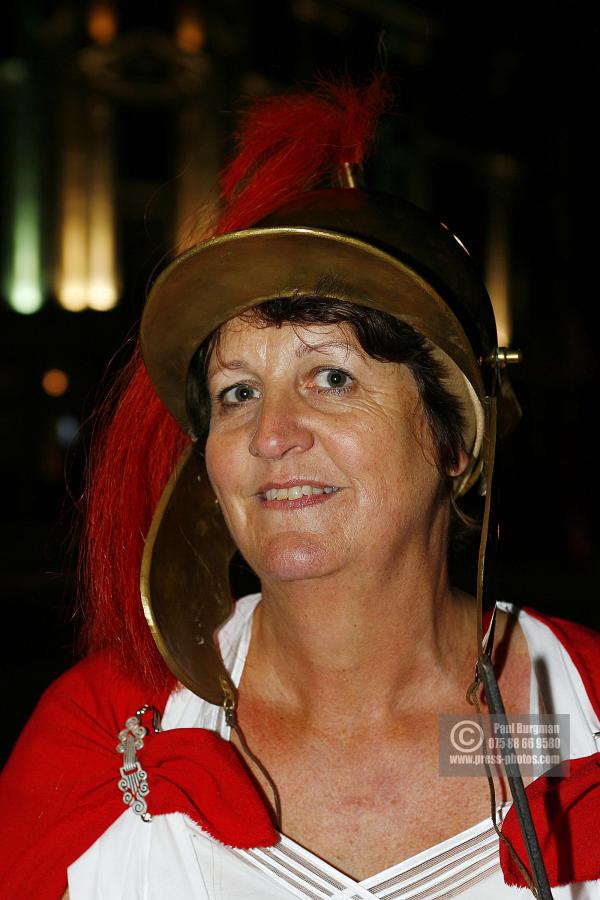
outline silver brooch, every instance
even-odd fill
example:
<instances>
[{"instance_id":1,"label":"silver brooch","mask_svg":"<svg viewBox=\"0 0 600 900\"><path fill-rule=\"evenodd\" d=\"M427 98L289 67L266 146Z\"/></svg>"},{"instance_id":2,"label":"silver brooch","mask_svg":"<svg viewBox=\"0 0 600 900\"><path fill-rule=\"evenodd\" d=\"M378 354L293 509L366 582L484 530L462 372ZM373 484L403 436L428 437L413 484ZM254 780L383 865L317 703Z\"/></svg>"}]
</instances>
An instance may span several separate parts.
<instances>
[{"instance_id":1,"label":"silver brooch","mask_svg":"<svg viewBox=\"0 0 600 900\"><path fill-rule=\"evenodd\" d=\"M152 711L152 725L155 732L160 731L160 714L155 707L145 705L137 711L135 715L126 720L125 727L119 734L119 743L115 749L124 756L123 765L120 769L121 777L117 784L123 795L123 802L131 808L135 814L140 816L144 822L152 822L152 816L148 811L145 798L150 792L147 780L147 773L141 766L135 753L144 747L144 738L149 730L141 724L145 712Z\"/></svg>"}]
</instances>

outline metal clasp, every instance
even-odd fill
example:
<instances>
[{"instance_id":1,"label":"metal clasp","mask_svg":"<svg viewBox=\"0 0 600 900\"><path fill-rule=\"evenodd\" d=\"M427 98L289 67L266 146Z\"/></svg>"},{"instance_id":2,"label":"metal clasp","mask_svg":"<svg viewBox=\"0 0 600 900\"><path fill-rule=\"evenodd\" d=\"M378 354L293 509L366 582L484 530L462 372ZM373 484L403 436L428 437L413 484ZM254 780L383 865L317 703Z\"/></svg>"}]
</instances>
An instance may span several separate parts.
<instances>
[{"instance_id":1,"label":"metal clasp","mask_svg":"<svg viewBox=\"0 0 600 900\"><path fill-rule=\"evenodd\" d=\"M514 350L504 347L498 347L485 358L485 362L492 366L500 368L504 368L508 365L518 364L522 362L523 358L522 350Z\"/></svg>"},{"instance_id":2,"label":"metal clasp","mask_svg":"<svg viewBox=\"0 0 600 900\"><path fill-rule=\"evenodd\" d=\"M144 822L152 822L152 816L148 811L145 797L149 794L150 790L147 780L147 773L141 766L135 753L143 748L148 729L142 725L142 718L146 712L152 711L152 727L155 733L161 730L160 713L154 706L144 705L131 717L126 720L125 727L119 734L119 743L116 748L117 752L124 754L123 765L120 769L121 777L118 782L118 787L123 793L123 802L131 808L135 814L140 816Z\"/></svg>"},{"instance_id":3,"label":"metal clasp","mask_svg":"<svg viewBox=\"0 0 600 900\"><path fill-rule=\"evenodd\" d=\"M223 694L223 707L225 715L225 721L227 726L234 729L236 722L235 717L236 699L228 681L221 675L219 677L220 684Z\"/></svg>"}]
</instances>

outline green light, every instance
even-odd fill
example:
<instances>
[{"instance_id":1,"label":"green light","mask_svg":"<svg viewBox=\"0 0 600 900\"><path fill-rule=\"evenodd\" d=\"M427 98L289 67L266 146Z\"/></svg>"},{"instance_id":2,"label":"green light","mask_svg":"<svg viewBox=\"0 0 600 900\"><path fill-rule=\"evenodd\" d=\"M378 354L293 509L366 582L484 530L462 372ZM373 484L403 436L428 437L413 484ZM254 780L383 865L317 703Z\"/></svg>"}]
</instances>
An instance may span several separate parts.
<instances>
[{"instance_id":1,"label":"green light","mask_svg":"<svg viewBox=\"0 0 600 900\"><path fill-rule=\"evenodd\" d=\"M32 314L40 309L44 301L41 274L41 216L39 194L39 163L37 151L36 114L31 78L27 78L14 93L15 103L13 137L14 170L12 248L7 289L9 305L17 312L23 314Z\"/></svg>"},{"instance_id":2,"label":"green light","mask_svg":"<svg viewBox=\"0 0 600 900\"><path fill-rule=\"evenodd\" d=\"M12 308L17 312L23 314L32 314L36 312L41 308L43 301L42 293L38 286L34 285L17 284L9 295L9 302Z\"/></svg>"},{"instance_id":3,"label":"green light","mask_svg":"<svg viewBox=\"0 0 600 900\"><path fill-rule=\"evenodd\" d=\"M12 277L8 294L10 306L17 312L24 314L31 314L37 312L43 304L40 271L40 231L39 212L36 199L32 193L29 197L23 195L25 191L20 191L17 197L17 207L15 211L15 228L14 232Z\"/></svg>"}]
</instances>

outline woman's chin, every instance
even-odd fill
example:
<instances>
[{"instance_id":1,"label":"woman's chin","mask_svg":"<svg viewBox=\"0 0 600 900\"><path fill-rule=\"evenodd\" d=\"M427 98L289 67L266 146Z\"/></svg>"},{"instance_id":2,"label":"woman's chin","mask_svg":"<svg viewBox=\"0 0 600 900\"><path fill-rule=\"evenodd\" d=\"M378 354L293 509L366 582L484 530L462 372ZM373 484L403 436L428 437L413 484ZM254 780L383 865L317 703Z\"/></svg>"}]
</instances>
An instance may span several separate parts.
<instances>
[{"instance_id":1,"label":"woman's chin","mask_svg":"<svg viewBox=\"0 0 600 900\"><path fill-rule=\"evenodd\" d=\"M255 564L255 571L264 577L279 580L293 580L318 577L331 573L336 566L331 551L323 537L318 535L303 535L295 533L286 533L272 537L261 549L260 558Z\"/></svg>"}]
</instances>

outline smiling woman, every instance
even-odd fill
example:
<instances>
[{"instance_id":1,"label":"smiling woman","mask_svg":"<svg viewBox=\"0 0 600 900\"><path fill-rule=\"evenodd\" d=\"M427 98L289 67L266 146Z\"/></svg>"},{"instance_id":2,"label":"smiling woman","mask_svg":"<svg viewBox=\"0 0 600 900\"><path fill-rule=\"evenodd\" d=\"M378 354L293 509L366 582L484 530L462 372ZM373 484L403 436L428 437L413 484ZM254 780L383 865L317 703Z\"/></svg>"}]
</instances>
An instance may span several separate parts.
<instances>
[{"instance_id":1,"label":"smiling woman","mask_svg":"<svg viewBox=\"0 0 600 900\"><path fill-rule=\"evenodd\" d=\"M449 231L406 202L357 190L355 176L386 98L381 78L364 89L340 84L256 105L241 130L239 153L223 176L223 210L213 234L165 268L152 286L142 321L140 349L125 376L91 472L85 561L88 657L51 688L25 731L5 772L0 809L11 825L0 870L7 896L57 900L68 886L71 900L113 897L207 900L509 898L516 883L561 900L600 898L600 867L589 836L597 833L600 690L596 636L578 626L501 605L489 610L487 634L482 623L487 538L496 534L491 498L496 433L507 433L519 415L504 369L510 354L498 346L490 299L465 250ZM502 767L466 774L462 756L452 768L442 749L455 717L468 735L473 714L501 706L510 714L569 713L570 745L560 757L572 766L570 778L543 776L552 761L540 759L525 793L518 768L509 762L513 807ZM484 499L477 599L451 586L447 567L448 532L456 501L477 484ZM232 600L227 571L236 548L260 577L261 593Z\"/></svg>"},{"instance_id":2,"label":"smiling woman","mask_svg":"<svg viewBox=\"0 0 600 900\"><path fill-rule=\"evenodd\" d=\"M221 336L219 357L213 356L208 368L208 383L213 405L206 450L207 471L233 538L265 586L270 579L315 579L343 570L350 579L372 554L371 541L381 550L388 535L388 565L381 561L381 574L388 578L392 567L407 556L398 549L407 532L416 537L415 522L403 524L415 508L430 529L432 503L439 507L440 479L430 441L424 429L416 384L407 369L365 356L339 326L256 328L232 321ZM287 491L295 486L310 488L310 496L289 499ZM439 545L443 545L444 528L436 529ZM376 513L379 528L367 528ZM277 491L275 498L265 496L269 490ZM238 387L230 387L233 374Z\"/></svg>"},{"instance_id":3,"label":"smiling woman","mask_svg":"<svg viewBox=\"0 0 600 900\"><path fill-rule=\"evenodd\" d=\"M433 526L428 507L434 502L438 518L446 519L450 496L442 487L466 468L460 401L440 386L443 373L426 348L424 339L408 326L383 313L321 298L300 299L267 302L251 314L231 321L201 347L191 368L190 419L198 435L207 429L202 417L210 405L210 424L206 445L207 469L231 533L244 556L264 583L266 578L316 578L337 567L332 544L352 556L354 566L362 565L373 541L381 550L388 536L391 567L405 556L397 545L407 529L400 521L418 506L422 520ZM265 516L267 510L282 513L318 508L318 516L305 516L293 527L289 516ZM436 527L436 542L443 551L447 526ZM377 507L380 530L366 527ZM433 432L447 439L443 446L433 445ZM358 340L357 323L362 326L362 344ZM426 395L429 404L423 408L421 396ZM335 324L335 306L340 322Z\"/></svg>"}]
</instances>

